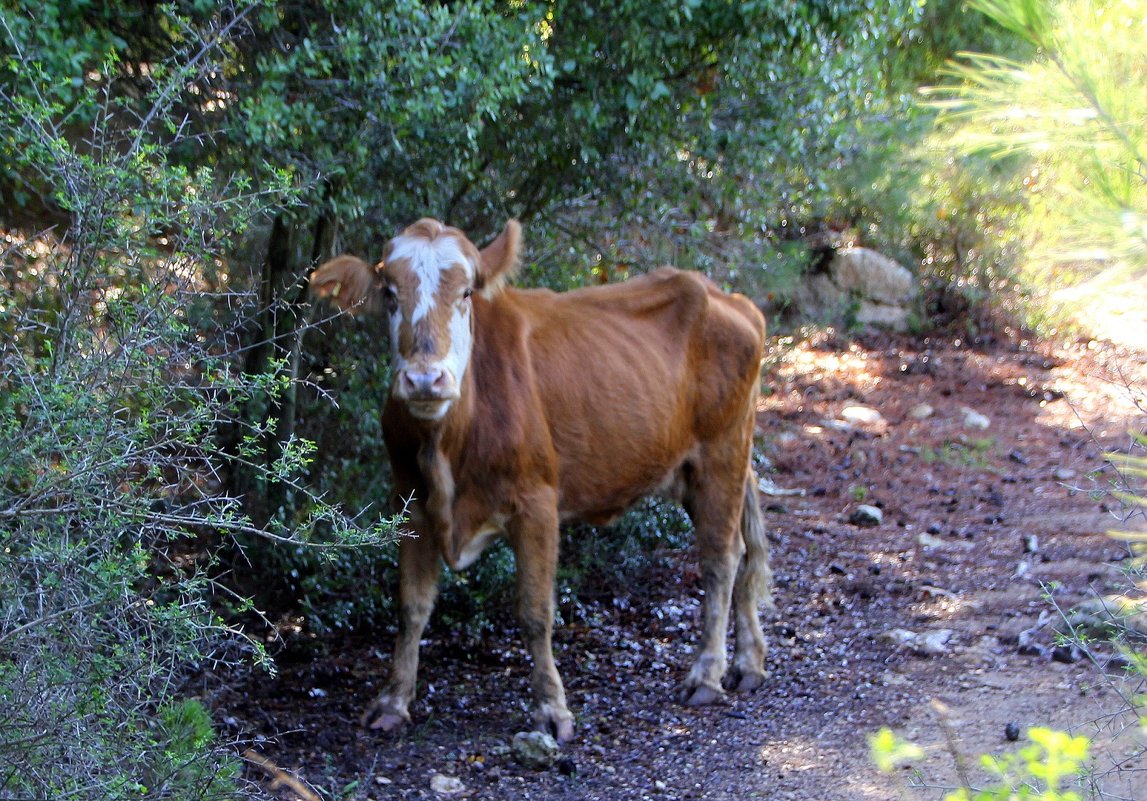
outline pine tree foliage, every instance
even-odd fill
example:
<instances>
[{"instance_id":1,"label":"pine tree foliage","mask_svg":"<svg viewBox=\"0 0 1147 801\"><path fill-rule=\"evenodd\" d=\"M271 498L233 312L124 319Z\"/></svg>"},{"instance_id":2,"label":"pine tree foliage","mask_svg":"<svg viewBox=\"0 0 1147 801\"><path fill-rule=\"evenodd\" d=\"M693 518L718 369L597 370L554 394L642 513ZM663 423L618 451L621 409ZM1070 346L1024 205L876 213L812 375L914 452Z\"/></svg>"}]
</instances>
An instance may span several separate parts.
<instances>
[{"instance_id":1,"label":"pine tree foliage","mask_svg":"<svg viewBox=\"0 0 1147 801\"><path fill-rule=\"evenodd\" d=\"M1031 201L1027 227L1033 251L1029 261L1040 269L1058 271L1070 263L1091 272L1111 269L1140 274L1147 270L1147 93L1147 3L1142 0L975 0L971 5L999 25L1025 40L1035 53L1027 60L982 53L963 53L948 72L961 83L937 91L946 120L958 125L958 143L965 152L988 152L1002 158L1019 154L1031 160L1025 183Z\"/></svg>"}]
</instances>

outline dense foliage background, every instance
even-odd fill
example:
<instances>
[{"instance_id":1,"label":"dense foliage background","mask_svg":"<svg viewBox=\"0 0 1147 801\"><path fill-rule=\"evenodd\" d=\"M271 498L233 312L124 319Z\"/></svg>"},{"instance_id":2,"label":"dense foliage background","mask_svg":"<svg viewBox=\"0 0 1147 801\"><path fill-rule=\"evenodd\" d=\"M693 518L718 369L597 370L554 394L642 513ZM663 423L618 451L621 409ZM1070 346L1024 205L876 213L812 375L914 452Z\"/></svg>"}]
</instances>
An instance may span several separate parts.
<instances>
[{"instance_id":1,"label":"dense foliage background","mask_svg":"<svg viewBox=\"0 0 1147 801\"><path fill-rule=\"evenodd\" d=\"M448 219L482 242L513 215L528 224L525 281L560 287L615 279L668 261L698 269L782 312L802 276L839 244L863 241L915 267L929 288L922 317L1013 294L1033 236L1075 266L1143 266L1143 81L1143 2L1099 2L1111 49L1084 46L1091 34L1060 23L1079 14L1078 3L1015 2L1018 14L1044 13L1035 37L998 14L994 24L954 0L800 0L788 3L712 0L307 2L4 0L0 4L0 623L0 793L6 797L213 797L233 793L237 773L200 706L180 688L198 669L257 649L241 630L255 604L277 614L302 613L314 630L349 625L388 610L387 476L376 414L387 380L381 325L374 321L326 320L306 300L305 275L321 260L345 249L372 258L400 226L423 214ZM1004 113L1027 65L1055 73L1057 92L1029 97L1031 105L1085 96L1101 138L1076 136L1066 157L1020 128L1003 146L989 147L974 132L1022 120ZM1100 186L1094 205L1070 209L1116 232L1081 256L1079 227L1045 223L1069 192ZM626 536L639 541L680 529L673 512L656 508L629 521ZM509 558L499 551L471 581L500 593ZM923 102L917 88L942 80L959 87L943 108ZM994 54L963 60L947 78L940 71L961 48ZM1052 248L1046 231L1067 232Z\"/></svg>"}]
</instances>

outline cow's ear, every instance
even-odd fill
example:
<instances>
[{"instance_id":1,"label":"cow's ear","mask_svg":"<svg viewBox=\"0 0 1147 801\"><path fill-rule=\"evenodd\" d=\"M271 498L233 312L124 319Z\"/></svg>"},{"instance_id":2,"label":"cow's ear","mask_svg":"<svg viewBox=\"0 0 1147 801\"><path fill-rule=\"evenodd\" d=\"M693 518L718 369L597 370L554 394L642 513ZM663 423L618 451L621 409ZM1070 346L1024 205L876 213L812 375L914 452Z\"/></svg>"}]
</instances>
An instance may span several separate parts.
<instances>
[{"instance_id":1,"label":"cow's ear","mask_svg":"<svg viewBox=\"0 0 1147 801\"><path fill-rule=\"evenodd\" d=\"M373 311L376 304L378 285L378 275L375 269L359 258L348 255L343 255L327 262L311 273L309 279L310 292L315 296L322 298L330 298L344 311L355 313Z\"/></svg>"},{"instance_id":2,"label":"cow's ear","mask_svg":"<svg viewBox=\"0 0 1147 801\"><path fill-rule=\"evenodd\" d=\"M521 238L521 227L517 220L510 219L501 233L496 239L480 251L480 262L478 274L477 286L486 297L490 297L497 292L505 280L513 276L517 268Z\"/></svg>"}]
</instances>

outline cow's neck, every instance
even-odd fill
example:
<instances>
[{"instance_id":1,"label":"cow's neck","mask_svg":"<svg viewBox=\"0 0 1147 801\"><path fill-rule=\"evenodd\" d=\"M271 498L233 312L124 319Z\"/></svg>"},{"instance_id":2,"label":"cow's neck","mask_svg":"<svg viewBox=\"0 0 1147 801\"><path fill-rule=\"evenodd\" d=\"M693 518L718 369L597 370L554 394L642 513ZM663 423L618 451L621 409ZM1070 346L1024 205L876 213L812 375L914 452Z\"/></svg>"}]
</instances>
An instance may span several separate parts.
<instances>
[{"instance_id":1,"label":"cow's neck","mask_svg":"<svg viewBox=\"0 0 1147 801\"><path fill-rule=\"evenodd\" d=\"M470 370L464 377L460 396L442 419L429 423L422 421L415 422L419 430L418 466L426 488L425 511L433 530L445 544L453 540L453 510L455 498L455 471L472 416L472 376Z\"/></svg>"},{"instance_id":2,"label":"cow's neck","mask_svg":"<svg viewBox=\"0 0 1147 801\"><path fill-rule=\"evenodd\" d=\"M516 440L507 423L513 415L508 411L514 401L507 383L511 360L525 360L514 338L506 339L492 319L499 299L475 301L476 330L471 360L461 382L460 396L441 420L432 422L407 420L418 433L418 468L423 480L426 496L424 506L428 521L443 550L443 555L448 564L455 564L476 535L500 511L486 503L487 499L481 488L513 452ZM473 476L468 456L479 455L483 474ZM511 310L501 309L498 314L510 314ZM494 406L504 407L494 413Z\"/></svg>"}]
</instances>

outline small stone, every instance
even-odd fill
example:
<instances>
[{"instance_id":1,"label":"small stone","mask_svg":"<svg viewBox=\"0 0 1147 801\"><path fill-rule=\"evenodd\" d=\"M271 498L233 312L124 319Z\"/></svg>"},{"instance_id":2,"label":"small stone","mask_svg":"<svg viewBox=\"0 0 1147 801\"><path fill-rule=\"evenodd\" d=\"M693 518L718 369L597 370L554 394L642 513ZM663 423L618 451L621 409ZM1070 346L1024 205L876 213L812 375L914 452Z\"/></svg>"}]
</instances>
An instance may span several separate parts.
<instances>
[{"instance_id":1,"label":"small stone","mask_svg":"<svg viewBox=\"0 0 1147 801\"><path fill-rule=\"evenodd\" d=\"M878 526L882 523L883 517L883 512L877 507L863 504L856 507L850 515L849 522L855 525L863 527L873 527Z\"/></svg>"},{"instance_id":2,"label":"small stone","mask_svg":"<svg viewBox=\"0 0 1147 801\"><path fill-rule=\"evenodd\" d=\"M1012 721L1007 723L1005 727L1005 737L1007 741L1014 742L1018 740L1020 735L1020 725L1016 722Z\"/></svg>"},{"instance_id":3,"label":"small stone","mask_svg":"<svg viewBox=\"0 0 1147 801\"><path fill-rule=\"evenodd\" d=\"M840 413L840 419L853 424L872 426L879 425L884 422L884 418L878 410L864 406L849 406L842 409Z\"/></svg>"},{"instance_id":4,"label":"small stone","mask_svg":"<svg viewBox=\"0 0 1147 801\"><path fill-rule=\"evenodd\" d=\"M964 415L963 425L967 428L978 430L986 430L990 425L990 419L984 415L965 406L962 410Z\"/></svg>"},{"instance_id":5,"label":"small stone","mask_svg":"<svg viewBox=\"0 0 1147 801\"><path fill-rule=\"evenodd\" d=\"M920 636L919 642L913 649L918 653L931 656L947 654L949 651L948 643L951 639L953 632L947 629L941 629L928 632Z\"/></svg>"},{"instance_id":6,"label":"small stone","mask_svg":"<svg viewBox=\"0 0 1147 801\"><path fill-rule=\"evenodd\" d=\"M441 774L436 774L431 778L430 785L432 790L437 793L443 795L455 795L463 792L467 789L462 781L456 777L448 776Z\"/></svg>"},{"instance_id":7,"label":"small stone","mask_svg":"<svg viewBox=\"0 0 1147 801\"><path fill-rule=\"evenodd\" d=\"M1036 641L1037 626L1020 632L1017 639L1018 644L1017 653L1024 656L1044 657L1047 653L1047 647Z\"/></svg>"},{"instance_id":8,"label":"small stone","mask_svg":"<svg viewBox=\"0 0 1147 801\"><path fill-rule=\"evenodd\" d=\"M946 629L935 630L923 633L919 633L904 629L897 628L884 632L879 638L899 647L904 647L921 656L937 656L947 654L950 650L948 646L953 634L952 630Z\"/></svg>"},{"instance_id":9,"label":"small stone","mask_svg":"<svg viewBox=\"0 0 1147 801\"><path fill-rule=\"evenodd\" d=\"M916 540L919 545L923 547L938 548L942 548L946 545L945 541L937 537L926 532L922 532L917 536Z\"/></svg>"},{"instance_id":10,"label":"small stone","mask_svg":"<svg viewBox=\"0 0 1147 801\"><path fill-rule=\"evenodd\" d=\"M380 786L387 786L393 784L393 781L387 777L379 775L374 778L375 783Z\"/></svg>"},{"instance_id":11,"label":"small stone","mask_svg":"<svg viewBox=\"0 0 1147 801\"><path fill-rule=\"evenodd\" d=\"M544 770L553 766L558 757L559 751L559 746L553 737L547 733L538 731L520 732L514 735L512 743L512 753L515 761L524 767L536 770Z\"/></svg>"},{"instance_id":12,"label":"small stone","mask_svg":"<svg viewBox=\"0 0 1147 801\"><path fill-rule=\"evenodd\" d=\"M921 402L912 407L908 414L912 419L919 420L923 420L929 418L934 414L934 410L932 406L925 402Z\"/></svg>"},{"instance_id":13,"label":"small stone","mask_svg":"<svg viewBox=\"0 0 1147 801\"><path fill-rule=\"evenodd\" d=\"M1023 538L1023 547L1024 553L1034 554L1038 552L1039 546L1038 536L1035 534L1026 534Z\"/></svg>"},{"instance_id":14,"label":"small stone","mask_svg":"<svg viewBox=\"0 0 1147 801\"><path fill-rule=\"evenodd\" d=\"M1073 479L1077 476L1076 471L1070 468L1060 467L1054 471L1053 476L1057 481L1068 481Z\"/></svg>"},{"instance_id":15,"label":"small stone","mask_svg":"<svg viewBox=\"0 0 1147 801\"><path fill-rule=\"evenodd\" d=\"M800 439L798 435L790 431L785 431L777 435L775 442L778 447L788 450L797 447L800 443Z\"/></svg>"}]
</instances>

